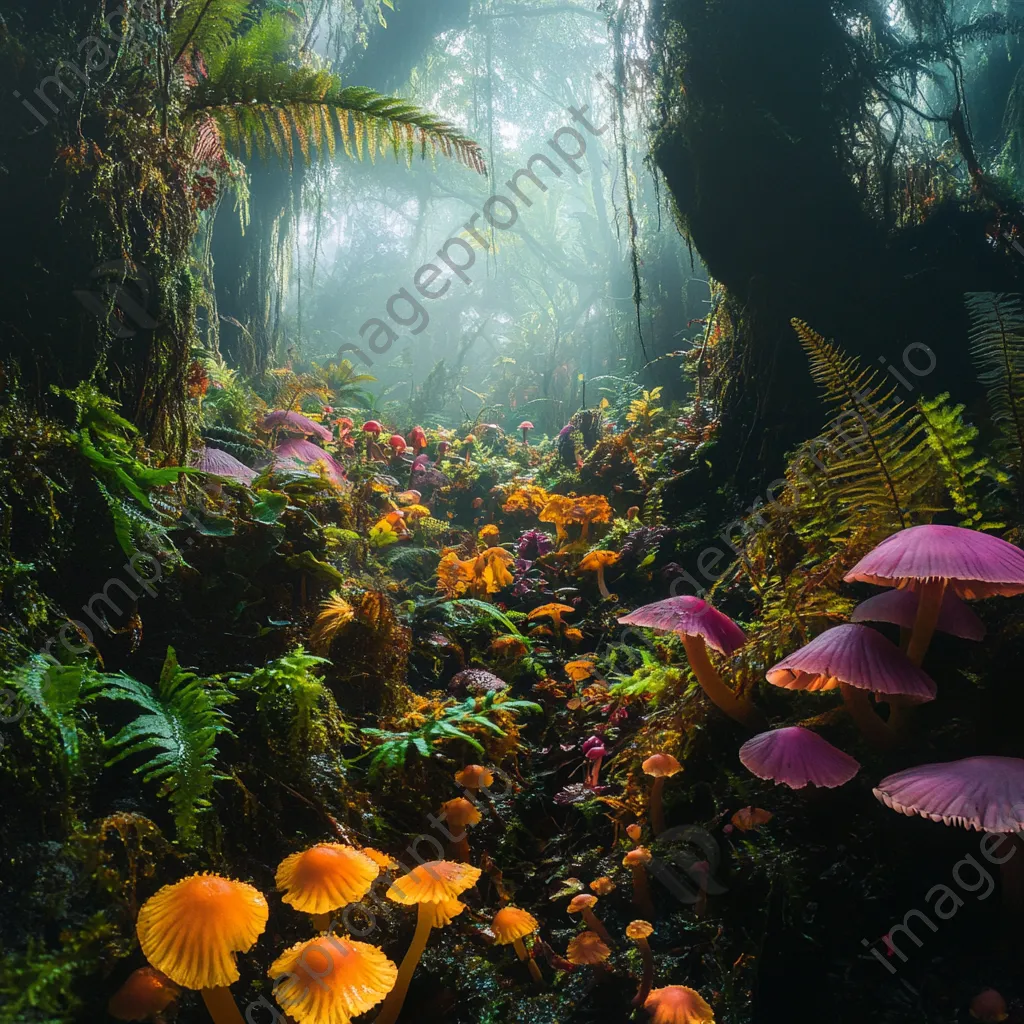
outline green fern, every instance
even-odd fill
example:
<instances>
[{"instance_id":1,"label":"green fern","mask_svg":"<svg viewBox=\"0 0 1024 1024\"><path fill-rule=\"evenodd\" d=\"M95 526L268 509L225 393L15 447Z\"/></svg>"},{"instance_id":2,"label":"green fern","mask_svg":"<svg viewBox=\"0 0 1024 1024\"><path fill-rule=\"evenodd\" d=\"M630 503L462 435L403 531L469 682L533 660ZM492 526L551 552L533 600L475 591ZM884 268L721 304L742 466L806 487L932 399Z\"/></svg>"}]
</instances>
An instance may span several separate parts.
<instances>
[{"instance_id":1,"label":"green fern","mask_svg":"<svg viewBox=\"0 0 1024 1024\"><path fill-rule=\"evenodd\" d=\"M818 459L824 464L826 480L822 489L828 500L822 514L831 522L834 536L848 534L870 517L871 525L901 529L938 510L927 502L935 489L931 449L922 416L914 407L905 405L875 371L861 369L858 358L848 356L800 320L793 319L792 324L809 358L812 377L823 390L830 417L822 435L813 444Z\"/></svg>"},{"instance_id":2,"label":"green fern","mask_svg":"<svg viewBox=\"0 0 1024 1024\"><path fill-rule=\"evenodd\" d=\"M971 322L969 339L972 356L979 372L979 380L986 387L992 414L992 422L999 432L999 453L1005 463L1010 467L1017 493L1018 505L1024 505L1024 308L1019 295L985 292L974 292L966 294L966 303Z\"/></svg>"},{"instance_id":3,"label":"green fern","mask_svg":"<svg viewBox=\"0 0 1024 1024\"><path fill-rule=\"evenodd\" d=\"M343 742L348 739L350 727L345 723L330 691L315 672L318 666L330 664L330 660L307 653L300 645L294 651L275 660L250 675L229 680L231 690L249 691L256 694L258 714L268 724L271 744L275 745L282 717L287 720L287 748L282 755L321 753L327 748L329 740Z\"/></svg>"},{"instance_id":4,"label":"green fern","mask_svg":"<svg viewBox=\"0 0 1024 1024\"><path fill-rule=\"evenodd\" d=\"M180 669L173 648L169 648L155 690L124 674L107 676L101 695L107 699L129 701L144 709L145 713L120 730L108 743L109 748L118 752L107 764L112 765L134 755L144 755L146 759L135 771L143 774L144 780L160 782L161 793L169 798L179 839L189 846L198 841L197 827L199 816L210 807L210 798L216 778L214 767L217 735L230 734L226 717L218 706L230 699L229 695L217 684Z\"/></svg>"},{"instance_id":5,"label":"green fern","mask_svg":"<svg viewBox=\"0 0 1024 1024\"><path fill-rule=\"evenodd\" d=\"M73 774L79 770L81 710L84 705L93 700L102 691L103 676L85 663L62 665L51 656L38 654L32 656L21 666L5 676L3 683L14 691L19 698L44 717L60 736L64 759L69 772Z\"/></svg>"},{"instance_id":6,"label":"green fern","mask_svg":"<svg viewBox=\"0 0 1024 1024\"><path fill-rule=\"evenodd\" d=\"M227 47L247 16L252 5L250 0L184 0L172 24L169 41L174 56L181 55L186 49L192 49L204 54L215 53Z\"/></svg>"},{"instance_id":7,"label":"green fern","mask_svg":"<svg viewBox=\"0 0 1024 1024\"><path fill-rule=\"evenodd\" d=\"M250 158L255 151L264 161L270 154L293 163L296 140L303 159L309 163L314 150L333 159L339 142L348 157L372 159L391 151L396 157L403 152L410 163L418 148L423 156L429 146L481 173L486 171L479 146L450 124L401 99L386 97L364 87L342 88L338 77L325 67L298 57L293 20L283 15L266 15L248 30L221 47L204 52L208 76L191 95L185 119L201 134L208 131L212 119L221 143ZM213 149L209 140L203 140L203 152Z\"/></svg>"},{"instance_id":8,"label":"green fern","mask_svg":"<svg viewBox=\"0 0 1024 1024\"><path fill-rule=\"evenodd\" d=\"M374 775L385 769L401 769L410 755L428 758L434 753L436 744L460 739L481 754L485 753L484 746L465 729L470 726L480 727L501 736L507 735L488 715L497 712L513 714L543 711L539 704L528 701L503 698L501 694L490 692L480 697L471 697L462 702L447 705L439 718L430 718L416 730L394 732L386 730L363 728L360 733L380 742L370 752L370 774Z\"/></svg>"},{"instance_id":9,"label":"green fern","mask_svg":"<svg viewBox=\"0 0 1024 1024\"><path fill-rule=\"evenodd\" d=\"M931 400L921 399L916 406L925 424L929 443L936 457L955 511L961 516L961 526L982 530L1000 529L1006 524L986 520L979 491L985 480L994 477L1001 482L1002 472L991 468L986 458L975 458L973 445L978 433L977 429L963 420L964 405L949 405L949 394L944 393Z\"/></svg>"}]
</instances>

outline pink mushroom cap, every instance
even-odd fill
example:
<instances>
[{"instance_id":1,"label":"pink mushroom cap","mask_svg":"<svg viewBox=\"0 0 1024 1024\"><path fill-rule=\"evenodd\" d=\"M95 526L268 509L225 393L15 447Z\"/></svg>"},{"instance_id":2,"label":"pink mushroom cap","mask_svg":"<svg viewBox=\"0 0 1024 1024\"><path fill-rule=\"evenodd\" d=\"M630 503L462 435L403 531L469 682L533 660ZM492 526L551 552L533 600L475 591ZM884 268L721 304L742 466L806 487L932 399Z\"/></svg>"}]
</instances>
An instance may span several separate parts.
<instances>
[{"instance_id":1,"label":"pink mushroom cap","mask_svg":"<svg viewBox=\"0 0 1024 1024\"><path fill-rule=\"evenodd\" d=\"M529 431L534 429L533 423L525 419L518 427L519 430L525 430Z\"/></svg>"},{"instance_id":2,"label":"pink mushroom cap","mask_svg":"<svg viewBox=\"0 0 1024 1024\"><path fill-rule=\"evenodd\" d=\"M375 420L367 420L361 428L363 432L378 435L384 430L380 422Z\"/></svg>"},{"instance_id":3,"label":"pink mushroom cap","mask_svg":"<svg viewBox=\"0 0 1024 1024\"><path fill-rule=\"evenodd\" d=\"M770 779L794 789L800 789L810 783L820 787L832 788L843 785L856 775L861 766L854 758L835 747L816 733L800 726L793 726L763 732L744 743L739 752L740 761L752 773L762 779Z\"/></svg>"},{"instance_id":4,"label":"pink mushroom cap","mask_svg":"<svg viewBox=\"0 0 1024 1024\"><path fill-rule=\"evenodd\" d=\"M262 428L267 431L277 428L281 428L308 436L316 436L325 441L332 441L332 433L322 425L313 421L299 413L285 410L274 410L267 414L262 423Z\"/></svg>"},{"instance_id":5,"label":"pink mushroom cap","mask_svg":"<svg viewBox=\"0 0 1024 1024\"><path fill-rule=\"evenodd\" d=\"M907 769L884 778L873 791L875 797L892 809L909 816L915 815L980 831L1000 833L1016 832L1024 829L1024 759L1000 756L978 756L955 761L923 765Z\"/></svg>"},{"instance_id":6,"label":"pink mushroom cap","mask_svg":"<svg viewBox=\"0 0 1024 1024\"><path fill-rule=\"evenodd\" d=\"M335 460L331 454L311 442L298 439L288 439L274 449L275 464L279 466L288 462L299 463L306 468L321 462L325 464L328 476L336 483L340 485L346 481L346 472L343 466Z\"/></svg>"},{"instance_id":7,"label":"pink mushroom cap","mask_svg":"<svg viewBox=\"0 0 1024 1024\"><path fill-rule=\"evenodd\" d=\"M851 616L852 622L887 622L910 630L914 626L918 604L918 593L910 588L885 590L855 606ZM979 641L985 637L986 628L981 619L948 588L944 594L936 629L964 639Z\"/></svg>"},{"instance_id":8,"label":"pink mushroom cap","mask_svg":"<svg viewBox=\"0 0 1024 1024\"><path fill-rule=\"evenodd\" d=\"M725 655L730 655L746 641L745 635L733 620L698 597L685 595L666 599L643 606L618 619L619 623L638 626L703 638L708 646Z\"/></svg>"},{"instance_id":9,"label":"pink mushroom cap","mask_svg":"<svg viewBox=\"0 0 1024 1024\"><path fill-rule=\"evenodd\" d=\"M825 631L808 644L788 656L767 671L766 677L770 683L783 688L814 691L835 689L841 683L882 694L909 696L924 702L935 698L936 686L925 673L911 662L904 652L877 631L861 624L844 624Z\"/></svg>"},{"instance_id":10,"label":"pink mushroom cap","mask_svg":"<svg viewBox=\"0 0 1024 1024\"><path fill-rule=\"evenodd\" d=\"M216 448L205 447L199 452L194 465L203 472L250 485L258 474L229 453Z\"/></svg>"},{"instance_id":11,"label":"pink mushroom cap","mask_svg":"<svg viewBox=\"0 0 1024 1024\"><path fill-rule=\"evenodd\" d=\"M929 524L908 528L887 538L861 559L845 577L846 582L859 581L892 587L939 579L946 579L958 597L968 599L1015 595L1024 592L1024 550L991 535L959 527Z\"/></svg>"}]
</instances>

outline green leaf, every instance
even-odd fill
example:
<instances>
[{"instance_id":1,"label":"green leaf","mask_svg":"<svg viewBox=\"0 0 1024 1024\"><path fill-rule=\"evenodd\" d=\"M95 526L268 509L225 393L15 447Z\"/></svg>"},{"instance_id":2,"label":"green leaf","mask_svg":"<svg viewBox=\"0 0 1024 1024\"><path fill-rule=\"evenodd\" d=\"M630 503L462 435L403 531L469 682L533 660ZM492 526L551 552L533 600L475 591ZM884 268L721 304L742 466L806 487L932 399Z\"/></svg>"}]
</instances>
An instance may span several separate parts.
<instances>
[{"instance_id":1,"label":"green leaf","mask_svg":"<svg viewBox=\"0 0 1024 1024\"><path fill-rule=\"evenodd\" d=\"M251 519L264 524L273 524L278 521L288 506L289 500L285 493L268 490L257 490L256 494L259 500L252 506Z\"/></svg>"}]
</instances>

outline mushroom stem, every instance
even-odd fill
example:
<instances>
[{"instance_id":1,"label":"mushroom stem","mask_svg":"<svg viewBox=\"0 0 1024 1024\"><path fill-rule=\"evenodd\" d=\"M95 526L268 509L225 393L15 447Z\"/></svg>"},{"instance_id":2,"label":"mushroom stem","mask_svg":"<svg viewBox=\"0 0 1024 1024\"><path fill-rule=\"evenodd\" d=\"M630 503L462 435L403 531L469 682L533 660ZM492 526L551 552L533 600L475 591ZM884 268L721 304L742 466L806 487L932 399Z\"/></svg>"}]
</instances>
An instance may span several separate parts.
<instances>
[{"instance_id":1,"label":"mushroom stem","mask_svg":"<svg viewBox=\"0 0 1024 1024\"><path fill-rule=\"evenodd\" d=\"M453 839L451 843L451 847L453 858L457 861L464 863L470 863L470 849L468 841L468 832L464 829L461 835Z\"/></svg>"},{"instance_id":2,"label":"mushroom stem","mask_svg":"<svg viewBox=\"0 0 1024 1024\"><path fill-rule=\"evenodd\" d=\"M653 832L656 837L665 831L665 823L663 807L663 791L665 783L665 776L655 777L650 798L650 814Z\"/></svg>"},{"instance_id":3,"label":"mushroom stem","mask_svg":"<svg viewBox=\"0 0 1024 1024\"><path fill-rule=\"evenodd\" d=\"M630 1005L636 1007L642 1006L646 1000L653 985L654 969L653 953L649 944L645 937L635 940L642 957L642 978L637 992Z\"/></svg>"},{"instance_id":4,"label":"mushroom stem","mask_svg":"<svg viewBox=\"0 0 1024 1024\"><path fill-rule=\"evenodd\" d=\"M933 635L940 614L947 582L944 578L923 581L918 592L918 606L911 638L907 648L907 656L916 666L920 667Z\"/></svg>"},{"instance_id":5,"label":"mushroom stem","mask_svg":"<svg viewBox=\"0 0 1024 1024\"><path fill-rule=\"evenodd\" d=\"M417 924L413 938L399 968L395 985L385 998L380 1013L373 1024L395 1024L403 1006L413 975L425 948L432 928L433 908L421 902L418 906Z\"/></svg>"},{"instance_id":6,"label":"mushroom stem","mask_svg":"<svg viewBox=\"0 0 1024 1024\"><path fill-rule=\"evenodd\" d=\"M865 738L875 745L884 747L893 745L894 737L892 730L874 711L867 696L867 692L842 682L840 686L845 707Z\"/></svg>"},{"instance_id":7,"label":"mushroom stem","mask_svg":"<svg viewBox=\"0 0 1024 1024\"><path fill-rule=\"evenodd\" d=\"M653 919L655 914L650 892L646 869L643 864L635 864L631 866L633 886L633 900L634 904L646 918Z\"/></svg>"},{"instance_id":8,"label":"mushroom stem","mask_svg":"<svg viewBox=\"0 0 1024 1024\"><path fill-rule=\"evenodd\" d=\"M684 634L681 638L690 664L701 687L710 700L722 711L738 723L754 730L763 730L767 725L761 715L747 699L739 697L724 683L719 674L710 661L704 639L698 636L689 636Z\"/></svg>"},{"instance_id":9,"label":"mushroom stem","mask_svg":"<svg viewBox=\"0 0 1024 1024\"><path fill-rule=\"evenodd\" d=\"M604 565L599 565L597 569L597 580L599 591L604 598L608 599L612 596L606 585L604 574Z\"/></svg>"},{"instance_id":10,"label":"mushroom stem","mask_svg":"<svg viewBox=\"0 0 1024 1024\"><path fill-rule=\"evenodd\" d=\"M322 933L328 931L333 915L329 912L320 914L311 914L312 922L315 929L318 933Z\"/></svg>"},{"instance_id":11,"label":"mushroom stem","mask_svg":"<svg viewBox=\"0 0 1024 1024\"><path fill-rule=\"evenodd\" d=\"M596 932L609 947L613 947L615 944L606 928L590 907L584 907L582 910L582 917L590 930Z\"/></svg>"},{"instance_id":12,"label":"mushroom stem","mask_svg":"<svg viewBox=\"0 0 1024 1024\"><path fill-rule=\"evenodd\" d=\"M533 980L539 983L543 983L543 978L538 966L533 958L529 956L521 939L515 939L512 944L515 951L520 959L527 962Z\"/></svg>"},{"instance_id":13,"label":"mushroom stem","mask_svg":"<svg viewBox=\"0 0 1024 1024\"><path fill-rule=\"evenodd\" d=\"M216 1024L246 1024L228 987L202 989L201 994L211 1019Z\"/></svg>"}]
</instances>

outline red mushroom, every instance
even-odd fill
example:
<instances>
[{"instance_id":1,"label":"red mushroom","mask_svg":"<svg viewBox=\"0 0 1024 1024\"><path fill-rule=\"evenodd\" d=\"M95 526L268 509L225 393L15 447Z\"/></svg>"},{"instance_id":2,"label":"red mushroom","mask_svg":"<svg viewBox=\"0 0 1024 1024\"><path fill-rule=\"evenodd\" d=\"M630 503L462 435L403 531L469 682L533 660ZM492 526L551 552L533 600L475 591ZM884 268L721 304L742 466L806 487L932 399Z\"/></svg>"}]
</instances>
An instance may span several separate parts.
<instances>
[{"instance_id":1,"label":"red mushroom","mask_svg":"<svg viewBox=\"0 0 1024 1024\"><path fill-rule=\"evenodd\" d=\"M518 428L522 433L524 445L527 441L528 432L534 429L534 425L529 420L524 420L519 426Z\"/></svg>"},{"instance_id":2,"label":"red mushroom","mask_svg":"<svg viewBox=\"0 0 1024 1024\"><path fill-rule=\"evenodd\" d=\"M908 657L918 666L922 662L938 620L947 586L959 597L970 600L992 596L1012 596L1024 592L1024 551L996 537L960 527L930 524L913 527L892 535L861 559L845 577L846 581L870 582L883 586L911 587L919 592L919 602L912 635L907 650Z\"/></svg>"},{"instance_id":3,"label":"red mushroom","mask_svg":"<svg viewBox=\"0 0 1024 1024\"><path fill-rule=\"evenodd\" d=\"M760 733L742 745L739 752L740 761L753 774L763 779L769 779L793 789L801 789L810 782L819 787L832 788L843 785L855 776L861 767L855 759L832 745L815 733L798 725Z\"/></svg>"},{"instance_id":4,"label":"red mushroom","mask_svg":"<svg viewBox=\"0 0 1024 1024\"><path fill-rule=\"evenodd\" d=\"M617 620L623 624L641 626L665 632L675 632L680 635L694 674L705 693L717 707L738 722L750 728L764 728L763 719L747 698L737 694L725 684L709 659L706 647L710 646L720 653L730 655L746 640L742 631L729 617L713 608L700 598L687 595L667 599L644 606Z\"/></svg>"},{"instance_id":5,"label":"red mushroom","mask_svg":"<svg viewBox=\"0 0 1024 1024\"><path fill-rule=\"evenodd\" d=\"M401 435L396 433L390 436L388 443L394 456L398 456L404 453L407 447L405 438Z\"/></svg>"},{"instance_id":6,"label":"red mushroom","mask_svg":"<svg viewBox=\"0 0 1024 1024\"><path fill-rule=\"evenodd\" d=\"M415 455L427 447L427 439L423 427L416 425L410 432L408 436L408 442Z\"/></svg>"},{"instance_id":7,"label":"red mushroom","mask_svg":"<svg viewBox=\"0 0 1024 1024\"><path fill-rule=\"evenodd\" d=\"M844 624L825 631L808 644L788 656L767 671L766 678L774 685L790 689L817 691L840 688L848 711L866 737L874 742L889 743L892 739L892 731L873 710L866 695L870 690L885 697L902 696L920 702L935 699L935 684L898 647L875 630L859 624Z\"/></svg>"}]
</instances>

